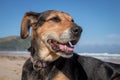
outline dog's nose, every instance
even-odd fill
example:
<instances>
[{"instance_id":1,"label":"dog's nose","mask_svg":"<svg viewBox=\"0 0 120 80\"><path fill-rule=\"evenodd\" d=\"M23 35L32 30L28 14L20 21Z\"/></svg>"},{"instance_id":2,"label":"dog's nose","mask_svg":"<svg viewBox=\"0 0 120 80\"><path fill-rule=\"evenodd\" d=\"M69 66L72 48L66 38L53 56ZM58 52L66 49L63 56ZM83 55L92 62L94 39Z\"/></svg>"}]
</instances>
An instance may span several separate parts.
<instances>
[{"instance_id":1,"label":"dog's nose","mask_svg":"<svg viewBox=\"0 0 120 80\"><path fill-rule=\"evenodd\" d=\"M75 26L71 28L71 30L72 34L77 35L78 35L82 32L82 28L79 26Z\"/></svg>"}]
</instances>

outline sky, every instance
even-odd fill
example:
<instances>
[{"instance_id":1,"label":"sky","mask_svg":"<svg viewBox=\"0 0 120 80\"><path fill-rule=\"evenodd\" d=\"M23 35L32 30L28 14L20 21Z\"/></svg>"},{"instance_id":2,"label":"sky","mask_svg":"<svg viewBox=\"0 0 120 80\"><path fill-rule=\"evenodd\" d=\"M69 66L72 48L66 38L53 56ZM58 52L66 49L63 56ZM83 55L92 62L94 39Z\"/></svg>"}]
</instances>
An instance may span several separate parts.
<instances>
[{"instance_id":1,"label":"sky","mask_svg":"<svg viewBox=\"0 0 120 80\"><path fill-rule=\"evenodd\" d=\"M21 21L25 12L31 11L38 12L42 12L48 10L57 10L69 13L74 19L75 22L83 28L83 32L79 44L78 42L78 46L91 46L96 45L93 47L98 46L103 46L105 45L114 47L115 45L114 49L117 46L118 49L120 49L120 0L0 0L0 38L9 36L18 35L20 34L20 29ZM119 50L116 51L120 52Z\"/></svg>"}]
</instances>

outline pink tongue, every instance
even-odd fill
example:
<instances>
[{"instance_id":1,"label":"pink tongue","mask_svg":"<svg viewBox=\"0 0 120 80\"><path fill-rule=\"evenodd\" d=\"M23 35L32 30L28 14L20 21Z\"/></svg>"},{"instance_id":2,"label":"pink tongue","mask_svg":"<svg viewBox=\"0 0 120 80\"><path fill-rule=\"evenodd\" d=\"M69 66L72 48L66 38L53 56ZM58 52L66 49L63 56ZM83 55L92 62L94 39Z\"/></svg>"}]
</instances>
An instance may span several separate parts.
<instances>
[{"instance_id":1,"label":"pink tongue","mask_svg":"<svg viewBox=\"0 0 120 80\"><path fill-rule=\"evenodd\" d=\"M74 48L69 47L65 45L59 44L59 48L63 51L68 51L72 52Z\"/></svg>"}]
</instances>

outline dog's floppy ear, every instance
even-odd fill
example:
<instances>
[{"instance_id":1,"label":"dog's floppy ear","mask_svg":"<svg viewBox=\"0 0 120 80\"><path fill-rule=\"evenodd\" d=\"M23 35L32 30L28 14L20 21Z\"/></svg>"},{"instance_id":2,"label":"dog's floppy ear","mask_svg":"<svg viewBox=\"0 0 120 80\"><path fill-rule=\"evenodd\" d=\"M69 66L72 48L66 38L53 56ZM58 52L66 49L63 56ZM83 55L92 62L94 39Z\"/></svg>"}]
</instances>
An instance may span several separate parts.
<instances>
[{"instance_id":1,"label":"dog's floppy ear","mask_svg":"<svg viewBox=\"0 0 120 80\"><path fill-rule=\"evenodd\" d=\"M21 27L21 31L20 35L22 39L24 39L28 37L29 33L29 31L30 27L34 27L37 22L38 22L38 18L40 14L41 13L32 12L29 12L25 13L25 14L22 20Z\"/></svg>"}]
</instances>

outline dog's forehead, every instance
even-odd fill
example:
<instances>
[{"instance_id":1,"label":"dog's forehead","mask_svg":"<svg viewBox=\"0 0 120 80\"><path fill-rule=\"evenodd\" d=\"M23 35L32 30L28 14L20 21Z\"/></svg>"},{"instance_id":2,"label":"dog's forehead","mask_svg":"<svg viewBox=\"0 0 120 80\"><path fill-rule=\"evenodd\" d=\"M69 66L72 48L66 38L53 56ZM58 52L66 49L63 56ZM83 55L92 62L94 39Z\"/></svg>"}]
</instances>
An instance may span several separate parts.
<instances>
[{"instance_id":1,"label":"dog's forehead","mask_svg":"<svg viewBox=\"0 0 120 80\"><path fill-rule=\"evenodd\" d=\"M56 12L53 12L46 18L49 19L53 17L57 16L62 19L66 19L70 21L72 20L72 17L68 14L64 12L54 11Z\"/></svg>"},{"instance_id":2,"label":"dog's forehead","mask_svg":"<svg viewBox=\"0 0 120 80\"><path fill-rule=\"evenodd\" d=\"M48 10L50 11L46 11L42 13L43 15L44 17L45 15L46 20L48 20L54 17L58 17L62 19L66 19L70 21L72 20L72 17L67 13L54 10Z\"/></svg>"}]
</instances>

